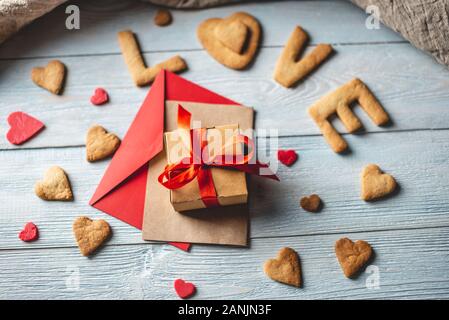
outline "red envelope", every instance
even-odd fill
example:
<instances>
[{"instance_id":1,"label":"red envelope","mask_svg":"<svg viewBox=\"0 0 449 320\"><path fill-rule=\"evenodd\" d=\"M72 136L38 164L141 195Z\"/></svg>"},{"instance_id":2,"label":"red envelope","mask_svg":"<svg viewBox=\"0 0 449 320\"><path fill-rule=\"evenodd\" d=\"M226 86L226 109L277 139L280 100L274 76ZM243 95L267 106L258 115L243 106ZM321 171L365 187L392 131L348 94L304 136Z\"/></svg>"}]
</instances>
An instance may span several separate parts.
<instances>
[{"instance_id":1,"label":"red envelope","mask_svg":"<svg viewBox=\"0 0 449 320\"><path fill-rule=\"evenodd\" d=\"M149 161L163 150L164 113L166 100L174 100L215 104L236 105L237 103L197 85L168 71L163 70L159 73L143 103L110 163L89 204L96 208L117 218L137 228L142 229L145 199L146 184ZM181 243L170 243L186 251L191 244Z\"/></svg>"}]
</instances>

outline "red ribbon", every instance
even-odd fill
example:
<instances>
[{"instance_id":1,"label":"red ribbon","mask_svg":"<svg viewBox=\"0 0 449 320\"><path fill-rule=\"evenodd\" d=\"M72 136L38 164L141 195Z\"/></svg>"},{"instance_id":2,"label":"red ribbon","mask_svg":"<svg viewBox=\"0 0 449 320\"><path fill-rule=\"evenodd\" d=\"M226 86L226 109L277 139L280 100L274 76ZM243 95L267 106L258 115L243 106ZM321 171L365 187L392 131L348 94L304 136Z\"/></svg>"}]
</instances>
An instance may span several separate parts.
<instances>
[{"instance_id":1,"label":"red ribbon","mask_svg":"<svg viewBox=\"0 0 449 320\"><path fill-rule=\"evenodd\" d=\"M199 129L190 129L191 114L179 104L178 106L178 128L190 132L190 155L177 163L167 165L158 178L159 183L169 189L177 189L182 187L197 178L201 198L206 207L210 207L219 206L216 192L211 172L211 167L228 168L233 169L275 180L279 180L277 176L269 170L268 165L257 161L250 163L255 153L255 149L254 142L246 136L238 134L232 142L233 151L238 144L243 144L248 152L244 155L226 155L224 150L227 146L222 147L222 152L211 159L204 160L202 155L206 153L207 144L206 133L207 129L203 128ZM269 175L261 175L260 171L263 168ZM194 141L199 142L199 147L193 144Z\"/></svg>"}]
</instances>

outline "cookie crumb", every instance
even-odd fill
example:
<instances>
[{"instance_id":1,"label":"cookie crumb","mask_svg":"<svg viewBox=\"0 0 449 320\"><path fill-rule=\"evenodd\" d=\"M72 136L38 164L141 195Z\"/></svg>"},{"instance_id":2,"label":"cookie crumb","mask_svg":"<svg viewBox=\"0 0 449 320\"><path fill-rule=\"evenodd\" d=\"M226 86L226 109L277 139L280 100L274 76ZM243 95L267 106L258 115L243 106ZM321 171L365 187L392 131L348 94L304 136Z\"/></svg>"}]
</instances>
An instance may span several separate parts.
<instances>
[{"instance_id":1,"label":"cookie crumb","mask_svg":"<svg viewBox=\"0 0 449 320\"><path fill-rule=\"evenodd\" d=\"M171 24L172 22L172 16L169 10L163 9L159 9L156 13L154 17L154 21L155 25L160 26L167 26Z\"/></svg>"}]
</instances>

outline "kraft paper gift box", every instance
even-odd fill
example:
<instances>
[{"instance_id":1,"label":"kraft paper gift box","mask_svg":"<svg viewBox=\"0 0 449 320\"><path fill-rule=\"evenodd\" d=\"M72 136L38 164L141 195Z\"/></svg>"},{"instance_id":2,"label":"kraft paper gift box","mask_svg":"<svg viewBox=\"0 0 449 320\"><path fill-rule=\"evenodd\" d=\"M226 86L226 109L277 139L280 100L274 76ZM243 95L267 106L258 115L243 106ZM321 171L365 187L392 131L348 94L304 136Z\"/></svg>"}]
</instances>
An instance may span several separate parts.
<instances>
[{"instance_id":1,"label":"kraft paper gift box","mask_svg":"<svg viewBox=\"0 0 449 320\"><path fill-rule=\"evenodd\" d=\"M247 203L248 193L246 182L246 175L244 172L231 169L214 167L210 168L219 206L226 206ZM235 125L226 125L207 128L206 133L208 159L213 159L214 156L224 153L227 156L242 155L242 148L240 144L233 147L233 142L239 133L239 128L236 123ZM170 190L170 200L175 210L179 212L190 210L207 208L201 197L199 184L196 178L187 184L177 189ZM190 135L188 131L178 129L174 131L165 133L165 147L168 164L177 164L190 155L191 147Z\"/></svg>"},{"instance_id":2,"label":"kraft paper gift box","mask_svg":"<svg viewBox=\"0 0 449 320\"><path fill-rule=\"evenodd\" d=\"M202 127L211 127L220 125L237 124L242 132L253 127L253 109L242 105L199 86L173 73L163 70L158 75L122 141L120 147L114 155L89 204L141 230L143 240L166 241L184 250L188 250L190 243L201 243L246 246L248 231L248 208L246 204L194 210L195 214L185 213L181 214L174 210L170 202L170 191L158 182L158 177L167 163L164 147L164 133L177 129L177 107L180 102L191 113L193 121L202 121Z\"/></svg>"},{"instance_id":3,"label":"kraft paper gift box","mask_svg":"<svg viewBox=\"0 0 449 320\"><path fill-rule=\"evenodd\" d=\"M246 246L248 242L249 214L247 204L207 208L181 212L177 212L170 201L170 190L158 183L158 177L168 163L166 149L150 161L147 180L146 197L143 226L143 240L169 241L212 244ZM165 132L172 132L178 128L177 117L179 103L192 114L192 123L200 121L203 128L220 126L235 123L243 133L253 128L254 114L253 108L235 104L218 104L191 102L177 100L175 101L165 101Z\"/></svg>"}]
</instances>

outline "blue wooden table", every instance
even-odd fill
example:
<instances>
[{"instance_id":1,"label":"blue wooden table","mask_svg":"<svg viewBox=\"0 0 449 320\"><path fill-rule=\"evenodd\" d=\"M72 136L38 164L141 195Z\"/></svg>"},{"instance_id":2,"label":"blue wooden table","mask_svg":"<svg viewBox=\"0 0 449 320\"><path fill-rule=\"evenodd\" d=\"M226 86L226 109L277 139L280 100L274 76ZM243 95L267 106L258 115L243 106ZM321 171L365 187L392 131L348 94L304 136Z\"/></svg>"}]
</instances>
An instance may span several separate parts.
<instances>
[{"instance_id":1,"label":"blue wooden table","mask_svg":"<svg viewBox=\"0 0 449 320\"><path fill-rule=\"evenodd\" d=\"M65 5L30 25L0 47L0 136L4 137L7 130L6 118L11 111L22 110L42 120L47 127L39 136L20 147L11 146L3 137L0 142L0 299L41 299L166 299L177 298L171 286L174 279L180 277L197 284L199 299L360 299L364 298L385 299L449 298L449 71L387 28L369 29L365 27L366 13L346 1L313 1L252 3L195 11L173 11L174 21L170 27L158 28L151 22L156 8L140 1L75 1L81 10L81 30L66 30ZM131 80L118 47L116 32L128 28L136 32L148 63L153 64L179 53L188 63L190 69L182 75L196 83L257 109L257 128L279 129L279 147L298 150L300 160L292 167L279 167L280 184L253 179L251 189L251 240L249 249L195 245L189 254L168 245L145 243L139 231L87 205L109 161L90 164L85 159L84 135L95 122L123 137L148 88L136 88ZM384 128L376 127L357 106L355 110L366 129L357 135L345 135L353 151L343 156L332 152L305 111L319 97L354 77L360 77L368 84L392 118L392 124ZM260 52L251 68L245 71L230 70L217 63L201 47L196 38L196 26L208 17L223 17L237 11L248 11L260 20L264 34ZM337 53L303 83L293 89L285 89L272 80L274 65L288 36L298 23L311 35L310 48L321 42L332 43ZM376 254L371 266L354 281L343 276L333 251L334 242L343 236L365 240L372 244ZM81 215L106 219L114 230L112 239L92 258L81 257L70 230L74 218ZM264 275L261 264L284 246L295 248L301 257L304 285L300 290L273 282ZM363 166L374 162L396 177L401 191L391 199L366 204L359 197L359 175ZM59 165L69 173L75 197L74 203L45 202L34 196L33 185L50 165ZM34 85L29 76L32 67L46 64L53 57L62 60L69 70L63 96L54 96ZM321 213L310 214L298 208L299 197L317 192L326 203ZM40 239L33 243L23 243L16 236L27 221L34 221L40 228ZM110 92L111 102L103 107L91 106L89 99L95 87L104 87ZM341 123L334 121L335 126L343 132ZM269 146L271 153L275 153L278 146Z\"/></svg>"}]
</instances>

